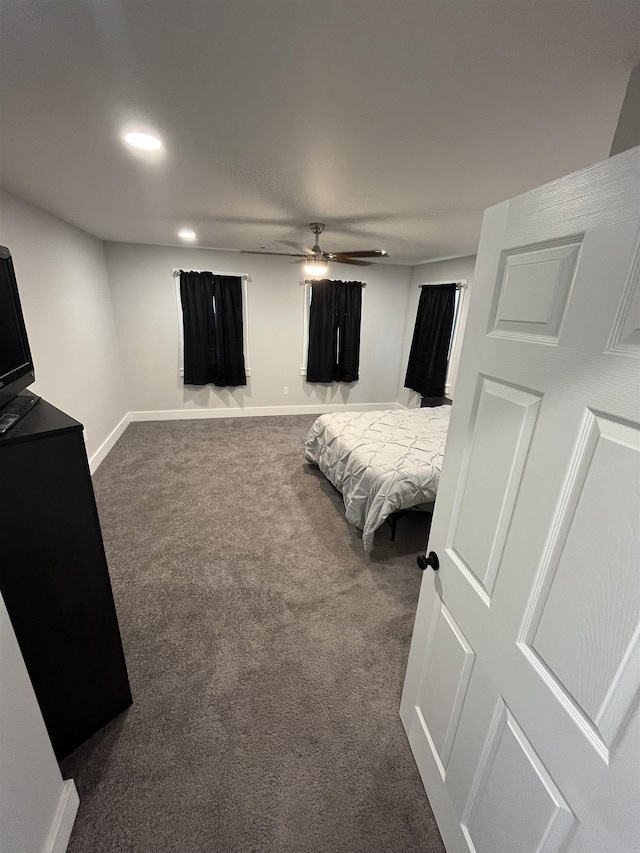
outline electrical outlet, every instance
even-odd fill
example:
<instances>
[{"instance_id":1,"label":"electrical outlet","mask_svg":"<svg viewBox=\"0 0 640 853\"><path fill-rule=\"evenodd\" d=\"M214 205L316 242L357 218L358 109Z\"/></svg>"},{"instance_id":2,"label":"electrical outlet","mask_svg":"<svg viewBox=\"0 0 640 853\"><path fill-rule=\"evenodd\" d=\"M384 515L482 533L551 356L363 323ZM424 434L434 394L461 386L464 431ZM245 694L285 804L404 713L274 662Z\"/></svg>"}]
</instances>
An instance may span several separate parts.
<instances>
[{"instance_id":1,"label":"electrical outlet","mask_svg":"<svg viewBox=\"0 0 640 853\"><path fill-rule=\"evenodd\" d=\"M286 386L284 388L284 395L288 395L289 393L289 388L290 387Z\"/></svg>"}]
</instances>

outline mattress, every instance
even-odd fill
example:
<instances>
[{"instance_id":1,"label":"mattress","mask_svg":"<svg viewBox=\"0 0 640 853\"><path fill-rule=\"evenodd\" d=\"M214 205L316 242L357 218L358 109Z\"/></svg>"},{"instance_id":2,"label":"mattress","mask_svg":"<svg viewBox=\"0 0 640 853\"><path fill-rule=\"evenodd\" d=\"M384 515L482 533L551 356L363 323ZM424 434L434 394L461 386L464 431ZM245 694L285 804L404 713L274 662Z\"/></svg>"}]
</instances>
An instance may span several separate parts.
<instances>
[{"instance_id":1,"label":"mattress","mask_svg":"<svg viewBox=\"0 0 640 853\"><path fill-rule=\"evenodd\" d=\"M345 412L322 415L314 423L307 437L304 454L306 460L316 465L327 478L342 494L348 521L362 530L362 543L367 554L371 550L375 531L392 512L434 501L436 495L449 422L451 406L391 411Z\"/></svg>"}]
</instances>

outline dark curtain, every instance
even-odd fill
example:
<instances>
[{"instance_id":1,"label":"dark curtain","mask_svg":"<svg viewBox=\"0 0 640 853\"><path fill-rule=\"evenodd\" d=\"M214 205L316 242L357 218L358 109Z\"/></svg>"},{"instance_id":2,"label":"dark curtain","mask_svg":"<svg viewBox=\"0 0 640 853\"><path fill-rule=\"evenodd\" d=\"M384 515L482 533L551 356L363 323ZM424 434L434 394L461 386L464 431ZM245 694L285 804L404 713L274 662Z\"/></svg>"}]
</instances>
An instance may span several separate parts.
<instances>
[{"instance_id":1,"label":"dark curtain","mask_svg":"<svg viewBox=\"0 0 640 853\"><path fill-rule=\"evenodd\" d=\"M311 299L309 318L309 341L307 365L307 382L333 382L337 364L337 334L339 314L339 292L330 280L325 279L312 282Z\"/></svg>"},{"instance_id":2,"label":"dark curtain","mask_svg":"<svg viewBox=\"0 0 640 853\"><path fill-rule=\"evenodd\" d=\"M240 277L215 275L209 272L182 272L180 276L180 288L183 317L184 341L184 384L203 385L211 383L219 387L246 385L243 345L242 293Z\"/></svg>"},{"instance_id":3,"label":"dark curtain","mask_svg":"<svg viewBox=\"0 0 640 853\"><path fill-rule=\"evenodd\" d=\"M339 343L338 374L337 381L348 382L356 381L359 377L359 360L362 298L362 282L348 282L346 283L337 283L340 289L341 297L340 303L341 309L339 324Z\"/></svg>"},{"instance_id":4,"label":"dark curtain","mask_svg":"<svg viewBox=\"0 0 640 853\"><path fill-rule=\"evenodd\" d=\"M216 368L212 382L217 386L246 386L246 379L243 344L242 290L240 277L213 275L215 307Z\"/></svg>"},{"instance_id":5,"label":"dark curtain","mask_svg":"<svg viewBox=\"0 0 640 853\"><path fill-rule=\"evenodd\" d=\"M419 393L424 397L442 397L444 393L449 348L454 317L456 284L443 285L423 286L421 292L405 381L405 386Z\"/></svg>"},{"instance_id":6,"label":"dark curtain","mask_svg":"<svg viewBox=\"0 0 640 853\"><path fill-rule=\"evenodd\" d=\"M362 291L362 283L334 281L324 279L313 282L309 319L309 344L307 366L307 382L353 382L359 378L359 361Z\"/></svg>"}]
</instances>

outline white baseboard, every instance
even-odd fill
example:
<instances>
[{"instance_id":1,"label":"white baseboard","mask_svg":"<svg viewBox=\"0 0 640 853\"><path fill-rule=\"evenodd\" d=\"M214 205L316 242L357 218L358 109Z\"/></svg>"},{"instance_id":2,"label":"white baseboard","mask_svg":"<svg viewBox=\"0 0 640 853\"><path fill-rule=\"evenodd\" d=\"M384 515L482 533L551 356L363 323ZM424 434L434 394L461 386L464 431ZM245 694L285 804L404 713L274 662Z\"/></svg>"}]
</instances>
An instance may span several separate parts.
<instances>
[{"instance_id":1,"label":"white baseboard","mask_svg":"<svg viewBox=\"0 0 640 853\"><path fill-rule=\"evenodd\" d=\"M89 466L91 474L94 474L97 469L127 427L130 421L130 413L127 413L109 435L98 449L89 460Z\"/></svg>"},{"instance_id":2,"label":"white baseboard","mask_svg":"<svg viewBox=\"0 0 640 853\"><path fill-rule=\"evenodd\" d=\"M393 410L403 408L398 402L363 404L318 404L294 406L217 408L199 409L194 408L174 410L145 411L129 412L128 416L131 422L172 420L250 417L316 414L345 411Z\"/></svg>"},{"instance_id":3,"label":"white baseboard","mask_svg":"<svg viewBox=\"0 0 640 853\"><path fill-rule=\"evenodd\" d=\"M79 798L73 778L65 781L58 807L43 853L66 853L79 805Z\"/></svg>"}]
</instances>

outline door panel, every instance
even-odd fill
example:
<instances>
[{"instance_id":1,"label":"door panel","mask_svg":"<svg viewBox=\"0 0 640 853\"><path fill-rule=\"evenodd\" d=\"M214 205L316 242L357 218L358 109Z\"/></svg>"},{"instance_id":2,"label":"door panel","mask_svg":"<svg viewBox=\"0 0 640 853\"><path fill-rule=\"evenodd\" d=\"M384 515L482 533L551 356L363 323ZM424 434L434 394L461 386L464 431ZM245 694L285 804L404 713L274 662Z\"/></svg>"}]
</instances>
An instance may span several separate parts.
<instances>
[{"instance_id":1,"label":"door panel","mask_svg":"<svg viewBox=\"0 0 640 853\"><path fill-rule=\"evenodd\" d=\"M627 751L640 734L640 328L638 293L640 273L640 149L636 149L491 209L485 214L454 405L428 549L438 552L441 571L424 574L400 713L448 851L507 853L578 851L629 853L640 849L640 825L636 812L640 776Z\"/></svg>"},{"instance_id":2,"label":"door panel","mask_svg":"<svg viewBox=\"0 0 640 853\"><path fill-rule=\"evenodd\" d=\"M605 759L640 685L640 576L638 572L640 541L640 516L635 512L640 466L640 434L636 428L588 413L583 445L572 466L575 472L561 498L529 611L526 615L521 647L544 667L556 691L568 698L576 714L581 715L591 730Z\"/></svg>"},{"instance_id":3,"label":"door panel","mask_svg":"<svg viewBox=\"0 0 640 853\"><path fill-rule=\"evenodd\" d=\"M483 376L480 380L480 391L477 405L471 419L472 438L470 451L463 467L462 481L457 492L461 497L460 510L454 509L454 519L448 552L478 593L485 604L489 604L538 410L540 395L495 381ZM483 506L482 515L476 511L479 501ZM491 489L486 488L489 481L493 484Z\"/></svg>"},{"instance_id":4,"label":"door panel","mask_svg":"<svg viewBox=\"0 0 640 853\"><path fill-rule=\"evenodd\" d=\"M476 779L462 821L462 826L470 848L479 853L492 853L496 851L553 850L564 840L577 822L574 815L501 697L498 702L482 758L477 770ZM496 822L497 813L502 818Z\"/></svg>"},{"instance_id":5,"label":"door panel","mask_svg":"<svg viewBox=\"0 0 640 853\"><path fill-rule=\"evenodd\" d=\"M607 347L607 352L626 355L633 357L640 357L640 248L638 248L635 255L614 324L611 337Z\"/></svg>"},{"instance_id":6,"label":"door panel","mask_svg":"<svg viewBox=\"0 0 640 853\"><path fill-rule=\"evenodd\" d=\"M519 248L503 255L489 328L488 332L493 336L532 339L545 343L557 343L570 292L582 240L582 236L535 247Z\"/></svg>"},{"instance_id":7,"label":"door panel","mask_svg":"<svg viewBox=\"0 0 640 853\"><path fill-rule=\"evenodd\" d=\"M440 766L441 776L445 776L450 754L471 675L475 654L453 618L442 602L438 601L438 611L433 621L434 630L426 653L422 680L418 696L419 716L431 743L431 747ZM438 692L433 690L433 684L438 684Z\"/></svg>"}]
</instances>

